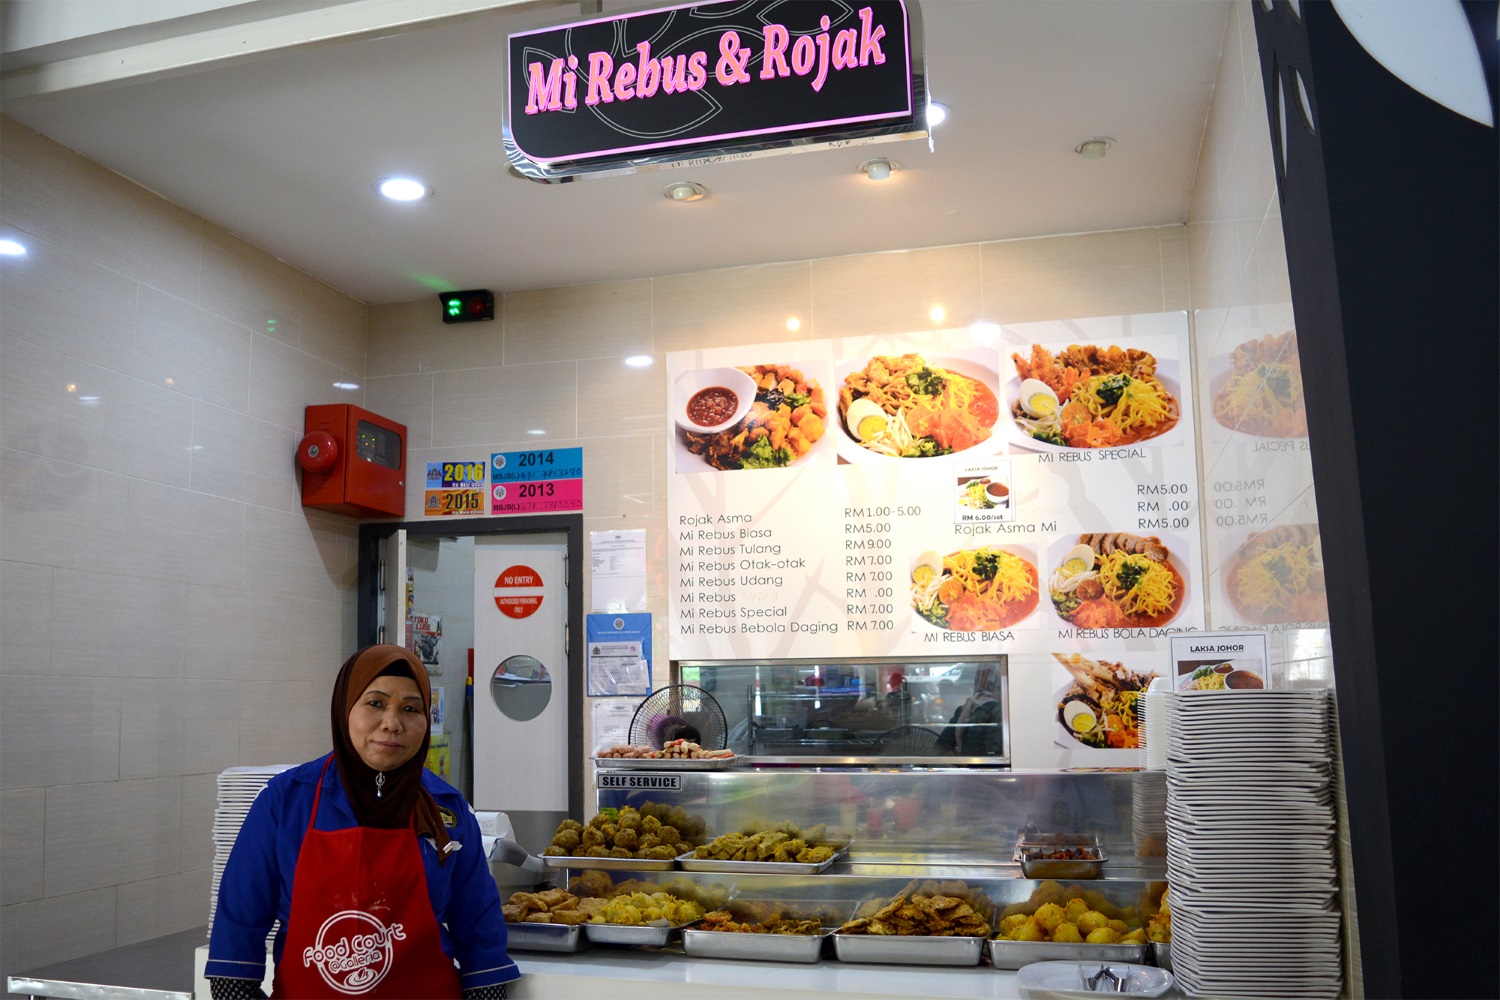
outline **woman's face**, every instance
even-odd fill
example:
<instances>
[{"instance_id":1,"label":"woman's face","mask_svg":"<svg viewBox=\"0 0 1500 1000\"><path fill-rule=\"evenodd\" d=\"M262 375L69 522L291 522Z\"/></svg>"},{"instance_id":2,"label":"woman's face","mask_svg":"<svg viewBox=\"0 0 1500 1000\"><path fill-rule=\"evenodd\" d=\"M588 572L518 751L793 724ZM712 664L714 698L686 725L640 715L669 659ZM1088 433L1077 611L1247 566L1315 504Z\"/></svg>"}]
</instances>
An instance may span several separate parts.
<instances>
[{"instance_id":1,"label":"woman's face","mask_svg":"<svg viewBox=\"0 0 1500 1000\"><path fill-rule=\"evenodd\" d=\"M427 731L428 718L416 680L406 677L382 676L376 678L362 694L349 715L349 731L352 744L367 765L378 771L389 771L407 762L418 750Z\"/></svg>"}]
</instances>

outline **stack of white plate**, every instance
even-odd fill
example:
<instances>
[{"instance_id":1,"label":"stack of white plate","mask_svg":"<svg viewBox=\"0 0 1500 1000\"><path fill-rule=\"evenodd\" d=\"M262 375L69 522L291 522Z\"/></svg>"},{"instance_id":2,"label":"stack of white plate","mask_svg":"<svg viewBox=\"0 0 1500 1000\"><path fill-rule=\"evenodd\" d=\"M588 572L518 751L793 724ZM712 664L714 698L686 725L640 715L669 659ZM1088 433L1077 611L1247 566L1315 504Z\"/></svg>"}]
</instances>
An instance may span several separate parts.
<instances>
[{"instance_id":1,"label":"stack of white plate","mask_svg":"<svg viewBox=\"0 0 1500 1000\"><path fill-rule=\"evenodd\" d=\"M1188 995L1223 996L1338 997L1342 973L1335 845L1335 816L1331 782L1334 755L1328 691L1289 691L1181 692L1171 697L1172 733L1168 756L1167 855L1171 907L1173 972Z\"/></svg>"},{"instance_id":2,"label":"stack of white plate","mask_svg":"<svg viewBox=\"0 0 1500 1000\"><path fill-rule=\"evenodd\" d=\"M221 877L232 848L253 801L271 777L287 769L290 765L235 766L222 772L217 779L218 793L212 833L215 850L212 873L208 928L211 935ZM267 940L274 938L275 926Z\"/></svg>"}]
</instances>

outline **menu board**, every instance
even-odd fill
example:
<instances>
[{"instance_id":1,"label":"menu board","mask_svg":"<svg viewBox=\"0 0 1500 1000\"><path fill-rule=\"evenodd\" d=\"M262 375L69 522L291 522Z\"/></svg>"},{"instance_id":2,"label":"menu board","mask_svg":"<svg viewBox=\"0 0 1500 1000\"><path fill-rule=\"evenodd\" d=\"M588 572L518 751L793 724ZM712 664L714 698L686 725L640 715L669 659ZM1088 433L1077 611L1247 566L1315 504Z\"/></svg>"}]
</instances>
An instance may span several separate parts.
<instances>
[{"instance_id":1,"label":"menu board","mask_svg":"<svg viewBox=\"0 0 1500 1000\"><path fill-rule=\"evenodd\" d=\"M1186 314L1160 313L668 353L668 456L669 650L673 659L840 658L993 654L1109 655L1166 650L1169 633L1205 627L1198 458Z\"/></svg>"}]
</instances>

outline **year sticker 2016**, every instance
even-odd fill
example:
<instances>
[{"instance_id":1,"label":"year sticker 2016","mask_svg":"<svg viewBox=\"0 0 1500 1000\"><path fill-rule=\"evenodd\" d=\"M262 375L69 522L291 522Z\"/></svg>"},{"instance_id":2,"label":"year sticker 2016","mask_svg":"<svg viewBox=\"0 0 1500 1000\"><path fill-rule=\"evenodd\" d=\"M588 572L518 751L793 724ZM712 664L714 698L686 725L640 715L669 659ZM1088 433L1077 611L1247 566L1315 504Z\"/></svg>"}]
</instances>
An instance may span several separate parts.
<instances>
[{"instance_id":1,"label":"year sticker 2016","mask_svg":"<svg viewBox=\"0 0 1500 1000\"><path fill-rule=\"evenodd\" d=\"M486 462L482 461L457 461L431 462L427 464L426 488L431 489L449 489L484 486L486 482Z\"/></svg>"}]
</instances>

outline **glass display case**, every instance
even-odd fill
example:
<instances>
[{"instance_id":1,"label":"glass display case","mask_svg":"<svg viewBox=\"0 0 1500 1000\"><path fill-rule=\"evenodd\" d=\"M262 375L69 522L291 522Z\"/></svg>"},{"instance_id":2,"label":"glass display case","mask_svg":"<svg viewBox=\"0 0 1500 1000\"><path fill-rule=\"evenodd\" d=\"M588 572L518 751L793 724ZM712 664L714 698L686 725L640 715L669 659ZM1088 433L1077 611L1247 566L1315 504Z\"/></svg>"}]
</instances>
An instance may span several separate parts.
<instances>
[{"instance_id":1,"label":"glass display case","mask_svg":"<svg viewBox=\"0 0 1500 1000\"><path fill-rule=\"evenodd\" d=\"M1006 656L994 655L970 658L905 657L858 660L807 660L680 661L676 664L677 680L709 690L725 714L729 731L729 748L762 764L813 765L875 763L1006 767L1010 762L1009 693Z\"/></svg>"}]
</instances>

